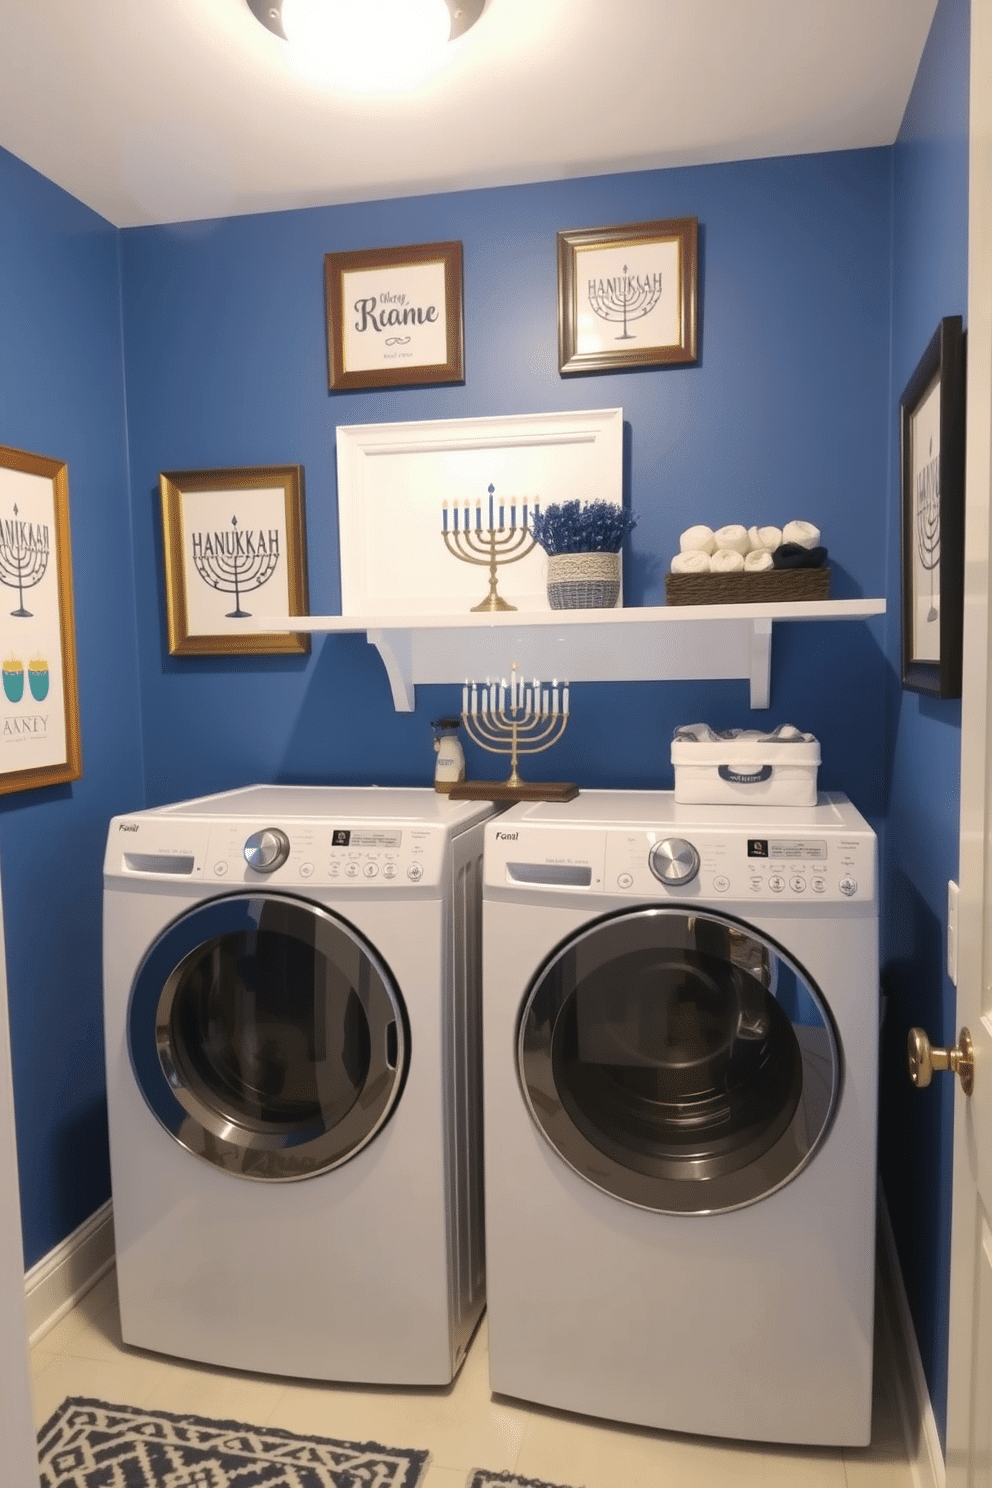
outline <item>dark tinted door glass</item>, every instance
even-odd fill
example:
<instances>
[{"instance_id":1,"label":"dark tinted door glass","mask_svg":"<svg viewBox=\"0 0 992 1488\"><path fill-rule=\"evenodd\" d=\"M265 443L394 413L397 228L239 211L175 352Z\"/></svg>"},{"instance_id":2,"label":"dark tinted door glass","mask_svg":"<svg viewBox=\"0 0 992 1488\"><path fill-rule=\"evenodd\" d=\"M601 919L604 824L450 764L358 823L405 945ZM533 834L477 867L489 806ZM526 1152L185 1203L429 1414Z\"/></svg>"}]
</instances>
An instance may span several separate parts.
<instances>
[{"instance_id":1,"label":"dark tinted door glass","mask_svg":"<svg viewBox=\"0 0 992 1488\"><path fill-rule=\"evenodd\" d=\"M519 1043L521 1073L533 1115L563 1158L597 1185L644 1206L692 1213L739 1206L779 1187L808 1160L829 1119L839 1081L837 1047L829 1017L801 970L778 949L735 922L713 915L648 909L623 913L588 928L558 952L535 981L521 1021Z\"/></svg>"},{"instance_id":2,"label":"dark tinted door glass","mask_svg":"<svg viewBox=\"0 0 992 1488\"><path fill-rule=\"evenodd\" d=\"M280 933L262 930L227 935L194 952L177 972L168 1036L174 1059L187 1084L229 1118L260 1130L311 1133L320 1125L338 1123L352 1107L369 1076L370 1031L362 1004L340 967L312 945Z\"/></svg>"},{"instance_id":3,"label":"dark tinted door glass","mask_svg":"<svg viewBox=\"0 0 992 1488\"><path fill-rule=\"evenodd\" d=\"M409 1033L402 1001L387 966L355 927L320 907L279 895L255 895L216 900L173 923L154 946L138 973L130 1000L129 1045L135 1075L150 1108L176 1139L199 1157L244 1176L262 1179L302 1178L335 1166L357 1153L387 1120L399 1098L409 1058Z\"/></svg>"}]
</instances>

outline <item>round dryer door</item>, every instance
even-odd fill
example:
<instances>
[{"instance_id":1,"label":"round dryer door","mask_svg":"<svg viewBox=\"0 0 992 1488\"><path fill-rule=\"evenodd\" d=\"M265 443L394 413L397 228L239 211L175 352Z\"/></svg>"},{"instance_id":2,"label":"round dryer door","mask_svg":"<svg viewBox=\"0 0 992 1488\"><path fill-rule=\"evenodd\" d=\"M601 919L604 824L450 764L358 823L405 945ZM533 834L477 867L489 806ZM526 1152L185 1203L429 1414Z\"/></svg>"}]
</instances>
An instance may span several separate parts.
<instances>
[{"instance_id":1,"label":"round dryer door","mask_svg":"<svg viewBox=\"0 0 992 1488\"><path fill-rule=\"evenodd\" d=\"M387 966L353 926L321 907L285 896L256 893L213 900L173 922L149 950L136 976L129 1004L128 1037L132 1069L148 1106L174 1139L199 1158L245 1178L273 1181L304 1179L342 1164L368 1144L388 1119L399 1098L409 1058L409 1031L402 1000Z\"/></svg>"},{"instance_id":2,"label":"round dryer door","mask_svg":"<svg viewBox=\"0 0 992 1488\"><path fill-rule=\"evenodd\" d=\"M789 1182L812 1159L827 1130L839 1096L841 1068L838 1040L826 1004L803 970L782 949L747 925L717 914L661 907L628 910L589 924L557 948L533 981L520 1017L517 1045L519 1074L532 1117L559 1155L585 1179L613 1196L648 1210L705 1215L735 1209L760 1200Z\"/></svg>"}]
</instances>

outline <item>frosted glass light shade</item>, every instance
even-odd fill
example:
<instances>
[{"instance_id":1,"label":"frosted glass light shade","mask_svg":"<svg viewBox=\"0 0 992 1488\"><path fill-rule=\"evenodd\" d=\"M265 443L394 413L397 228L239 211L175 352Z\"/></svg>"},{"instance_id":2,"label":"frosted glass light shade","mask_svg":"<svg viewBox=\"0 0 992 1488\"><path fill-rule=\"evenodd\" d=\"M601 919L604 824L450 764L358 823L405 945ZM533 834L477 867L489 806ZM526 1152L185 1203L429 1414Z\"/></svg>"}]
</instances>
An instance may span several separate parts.
<instances>
[{"instance_id":1,"label":"frosted glass light shade","mask_svg":"<svg viewBox=\"0 0 992 1488\"><path fill-rule=\"evenodd\" d=\"M282 0L281 25L291 49L294 67L308 76L353 91L370 92L393 91L413 86L444 65L452 18L445 0Z\"/></svg>"}]
</instances>

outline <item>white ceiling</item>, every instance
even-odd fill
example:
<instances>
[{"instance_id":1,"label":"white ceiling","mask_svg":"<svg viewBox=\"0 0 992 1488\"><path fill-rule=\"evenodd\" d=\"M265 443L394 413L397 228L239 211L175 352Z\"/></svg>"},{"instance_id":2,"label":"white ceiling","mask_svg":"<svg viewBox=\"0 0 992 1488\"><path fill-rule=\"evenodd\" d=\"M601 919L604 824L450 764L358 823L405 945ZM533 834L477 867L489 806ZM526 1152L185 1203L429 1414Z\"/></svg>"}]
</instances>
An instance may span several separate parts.
<instances>
[{"instance_id":1,"label":"white ceiling","mask_svg":"<svg viewBox=\"0 0 992 1488\"><path fill-rule=\"evenodd\" d=\"M938 0L489 0L477 24L452 46L447 69L415 92L391 98L337 95L292 71L286 44L256 21L245 0L0 0L0 144L120 227L651 168L891 144L897 133Z\"/></svg>"}]
</instances>

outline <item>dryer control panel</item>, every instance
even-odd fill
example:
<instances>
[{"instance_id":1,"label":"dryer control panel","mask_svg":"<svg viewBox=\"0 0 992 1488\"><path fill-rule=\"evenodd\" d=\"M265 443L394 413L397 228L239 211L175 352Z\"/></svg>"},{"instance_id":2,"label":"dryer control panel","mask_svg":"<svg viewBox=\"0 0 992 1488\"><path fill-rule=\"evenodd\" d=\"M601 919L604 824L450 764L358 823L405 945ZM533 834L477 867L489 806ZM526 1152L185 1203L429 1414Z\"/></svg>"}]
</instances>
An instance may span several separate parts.
<instances>
[{"instance_id":1,"label":"dryer control panel","mask_svg":"<svg viewBox=\"0 0 992 1488\"><path fill-rule=\"evenodd\" d=\"M433 887L441 883L445 865L446 837L437 827L407 822L393 826L388 823L218 820L146 816L116 818L111 824L105 859L106 876L173 881L190 880L234 887L267 885L298 889L335 887L378 891Z\"/></svg>"},{"instance_id":2,"label":"dryer control panel","mask_svg":"<svg viewBox=\"0 0 992 1488\"><path fill-rule=\"evenodd\" d=\"M605 886L608 891L650 893L650 878L681 898L694 892L709 898L743 901L808 900L830 901L873 900L875 896L875 840L854 835L725 835L709 830L684 838L670 832L608 833L605 861Z\"/></svg>"},{"instance_id":3,"label":"dryer control panel","mask_svg":"<svg viewBox=\"0 0 992 1488\"><path fill-rule=\"evenodd\" d=\"M565 830L521 823L518 828L496 822L486 831L485 875L487 886L622 895L632 898L752 902L874 902L876 893L876 841L873 833L763 831L751 836L718 828L673 826L604 830L581 827Z\"/></svg>"}]
</instances>

